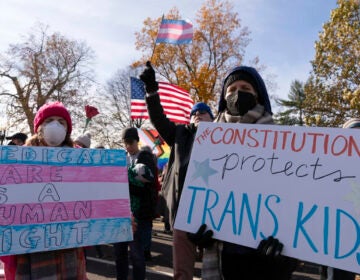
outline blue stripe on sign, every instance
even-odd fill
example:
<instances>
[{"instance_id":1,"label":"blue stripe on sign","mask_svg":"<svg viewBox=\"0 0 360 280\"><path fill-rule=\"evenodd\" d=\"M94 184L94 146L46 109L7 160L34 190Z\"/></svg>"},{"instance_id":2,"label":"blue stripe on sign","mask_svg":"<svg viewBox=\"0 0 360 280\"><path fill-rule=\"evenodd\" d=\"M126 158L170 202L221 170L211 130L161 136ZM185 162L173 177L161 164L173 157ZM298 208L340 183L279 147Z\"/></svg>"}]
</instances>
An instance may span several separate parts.
<instances>
[{"instance_id":1,"label":"blue stripe on sign","mask_svg":"<svg viewBox=\"0 0 360 280\"><path fill-rule=\"evenodd\" d=\"M103 244L129 241L133 240L131 222L131 218L115 218L111 219L103 219L87 220L75 222L59 223L34 225L12 226L4 226L0 228L0 255L10 255L46 251L77 247L89 246L99 244Z\"/></svg>"},{"instance_id":2,"label":"blue stripe on sign","mask_svg":"<svg viewBox=\"0 0 360 280\"><path fill-rule=\"evenodd\" d=\"M126 166L126 151L122 149L89 149L67 148L41 147L8 146L0 146L0 164L22 164L45 165L68 166Z\"/></svg>"}]
</instances>

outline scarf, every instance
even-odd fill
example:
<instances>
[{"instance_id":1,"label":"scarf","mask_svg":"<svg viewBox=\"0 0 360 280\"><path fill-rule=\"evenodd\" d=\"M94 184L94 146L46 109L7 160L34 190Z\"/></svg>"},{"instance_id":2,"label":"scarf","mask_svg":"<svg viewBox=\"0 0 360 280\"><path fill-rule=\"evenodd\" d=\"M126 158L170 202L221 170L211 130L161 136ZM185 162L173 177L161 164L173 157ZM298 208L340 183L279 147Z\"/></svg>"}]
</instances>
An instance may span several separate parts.
<instances>
[{"instance_id":1,"label":"scarf","mask_svg":"<svg viewBox=\"0 0 360 280\"><path fill-rule=\"evenodd\" d=\"M229 123L242 123L255 124L253 123L260 124L273 124L274 122L271 114L265 111L263 106L259 104L257 104L253 109L248 111L244 116L234 116L229 114L226 110L218 115L214 121L215 122L217 122L222 123L220 122Z\"/></svg>"}]
</instances>

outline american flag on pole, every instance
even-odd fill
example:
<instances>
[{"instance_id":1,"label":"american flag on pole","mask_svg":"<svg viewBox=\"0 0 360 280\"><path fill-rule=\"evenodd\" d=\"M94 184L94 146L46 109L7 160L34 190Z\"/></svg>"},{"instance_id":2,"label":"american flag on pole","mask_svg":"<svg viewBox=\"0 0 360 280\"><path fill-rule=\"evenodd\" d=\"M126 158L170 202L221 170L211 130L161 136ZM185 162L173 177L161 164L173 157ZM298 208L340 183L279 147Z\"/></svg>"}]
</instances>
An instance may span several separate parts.
<instances>
[{"instance_id":1,"label":"american flag on pole","mask_svg":"<svg viewBox=\"0 0 360 280\"><path fill-rule=\"evenodd\" d=\"M185 20L162 19L162 20L156 41L156 43L182 44L186 44L191 43L193 36L193 25L189 21Z\"/></svg>"},{"instance_id":2,"label":"american flag on pole","mask_svg":"<svg viewBox=\"0 0 360 280\"><path fill-rule=\"evenodd\" d=\"M192 108L194 104L187 91L177 86L167 83L163 82L159 82L159 88L158 92L160 99L161 104L166 115L170 120L176 123L188 124L190 121L190 113ZM130 117L133 119L149 119L149 117L145 101L145 94L144 83L140 80L131 76L130 80L131 92L131 112Z\"/></svg>"}]
</instances>

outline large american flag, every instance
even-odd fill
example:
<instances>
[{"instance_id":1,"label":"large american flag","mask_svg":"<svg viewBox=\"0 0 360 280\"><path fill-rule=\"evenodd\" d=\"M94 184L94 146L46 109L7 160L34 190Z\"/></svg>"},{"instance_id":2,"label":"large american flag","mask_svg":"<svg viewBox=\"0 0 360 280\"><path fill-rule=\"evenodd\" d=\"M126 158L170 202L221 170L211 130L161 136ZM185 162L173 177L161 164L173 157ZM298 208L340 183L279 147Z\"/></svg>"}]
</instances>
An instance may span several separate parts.
<instances>
[{"instance_id":1,"label":"large american flag","mask_svg":"<svg viewBox=\"0 0 360 280\"><path fill-rule=\"evenodd\" d=\"M180 20L162 19L162 21L159 29L157 38L156 43L182 44L186 44L191 42L193 37L193 25L189 21L185 20Z\"/></svg>"},{"instance_id":2,"label":"large american flag","mask_svg":"<svg viewBox=\"0 0 360 280\"><path fill-rule=\"evenodd\" d=\"M191 110L194 104L187 91L177 86L167 83L163 82L159 82L159 88L158 92L160 99L161 104L166 115L170 120L177 123L188 124L190 121L190 116ZM134 77L130 77L131 91L131 115L130 113L132 119L149 119L149 117L145 101L145 92L144 83L140 80Z\"/></svg>"}]
</instances>

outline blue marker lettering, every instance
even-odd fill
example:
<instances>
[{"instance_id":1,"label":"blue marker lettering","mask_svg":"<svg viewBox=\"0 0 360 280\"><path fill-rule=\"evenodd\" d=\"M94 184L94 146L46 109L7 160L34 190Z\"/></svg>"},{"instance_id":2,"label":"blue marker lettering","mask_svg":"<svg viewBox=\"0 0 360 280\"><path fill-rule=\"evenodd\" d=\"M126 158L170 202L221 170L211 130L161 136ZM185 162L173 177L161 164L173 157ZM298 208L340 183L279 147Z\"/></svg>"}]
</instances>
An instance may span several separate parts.
<instances>
[{"instance_id":1,"label":"blue marker lettering","mask_svg":"<svg viewBox=\"0 0 360 280\"><path fill-rule=\"evenodd\" d=\"M258 195L256 211L256 215L255 220L251 214L250 204L249 201L248 196L245 192L242 197L242 201L241 206L239 224L238 233L236 234L240 235L241 233L243 222L245 209L246 209L247 215L250 225L251 229L254 239L256 239L257 232L258 228L260 209L261 202L262 198L261 194Z\"/></svg>"},{"instance_id":2,"label":"blue marker lettering","mask_svg":"<svg viewBox=\"0 0 360 280\"><path fill-rule=\"evenodd\" d=\"M323 238L324 254L327 255L328 253L328 247L329 229L329 207L325 207L324 210L324 221Z\"/></svg>"},{"instance_id":3,"label":"blue marker lettering","mask_svg":"<svg viewBox=\"0 0 360 280\"><path fill-rule=\"evenodd\" d=\"M234 193L232 192L230 192L226 205L220 219L218 227L216 228L219 232L221 229L221 227L226 214L228 214L227 213L231 215L232 222L233 234L236 234L236 225L235 204Z\"/></svg>"},{"instance_id":4,"label":"blue marker lettering","mask_svg":"<svg viewBox=\"0 0 360 280\"><path fill-rule=\"evenodd\" d=\"M203 191L207 190L203 187L201 187L189 186L188 189L193 190L192 197L190 202L189 213L188 211L187 223L190 224L191 222L193 210L196 197L197 190L198 191Z\"/></svg>"},{"instance_id":5,"label":"blue marker lettering","mask_svg":"<svg viewBox=\"0 0 360 280\"><path fill-rule=\"evenodd\" d=\"M300 231L302 232L305 238L308 242L310 246L314 252L318 252L318 251L314 244L311 240L304 227L303 226L311 217L315 212L318 207L315 204L312 208L308 214L302 219L301 219L303 212L303 204L301 201L299 204L297 220L296 224L295 237L294 235L293 247L296 248L298 248L297 247L299 232Z\"/></svg>"},{"instance_id":6,"label":"blue marker lettering","mask_svg":"<svg viewBox=\"0 0 360 280\"><path fill-rule=\"evenodd\" d=\"M274 229L272 233L270 235L275 236L277 234L278 228L278 221L277 217L274 212L270 207L269 203L271 198L275 198L275 202L278 203L280 203L280 197L276 195L270 195L266 198L265 202L265 206L267 210L268 210L274 221ZM261 232L260 231L260 235L262 239L264 239L268 237L269 235L266 235L266 236Z\"/></svg>"},{"instance_id":7,"label":"blue marker lettering","mask_svg":"<svg viewBox=\"0 0 360 280\"><path fill-rule=\"evenodd\" d=\"M213 217L211 213L211 209L212 209L217 205L219 198L219 196L215 191L211 190L208 189L206 193L206 197L205 199L203 215L202 219L202 223L205 223L206 219L206 214L208 213L211 224L213 228L217 228L216 227ZM213 201L212 205L209 206L209 201L211 194L213 194L215 198Z\"/></svg>"},{"instance_id":8,"label":"blue marker lettering","mask_svg":"<svg viewBox=\"0 0 360 280\"><path fill-rule=\"evenodd\" d=\"M358 248L360 235L359 233L360 229L358 224L354 218L349 214L346 212L342 210L338 209L336 213L336 231L335 250L335 256L333 256L337 259L342 259L347 257L350 255ZM349 218L353 223L355 227L357 234L356 233L357 239L353 248L347 253L340 256L340 236L341 230L340 232L341 224L341 218L342 214Z\"/></svg>"}]
</instances>

